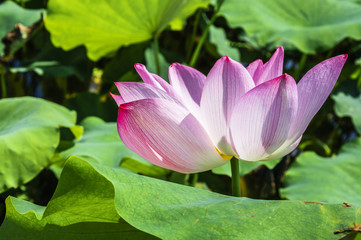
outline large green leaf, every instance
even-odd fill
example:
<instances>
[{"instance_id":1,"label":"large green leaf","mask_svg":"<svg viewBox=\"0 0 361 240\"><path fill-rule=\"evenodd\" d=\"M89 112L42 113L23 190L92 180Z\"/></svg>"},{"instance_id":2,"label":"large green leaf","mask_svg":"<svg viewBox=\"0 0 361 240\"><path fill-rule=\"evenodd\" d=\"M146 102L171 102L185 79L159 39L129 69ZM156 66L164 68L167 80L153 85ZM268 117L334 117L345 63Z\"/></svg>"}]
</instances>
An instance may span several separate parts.
<instances>
[{"instance_id":1,"label":"large green leaf","mask_svg":"<svg viewBox=\"0 0 361 240\"><path fill-rule=\"evenodd\" d=\"M312 152L305 152L300 155L292 166L291 169L286 172L285 181L286 188L281 189L281 194L289 199L294 199L312 201L343 202L354 203L361 204L361 183L360 179L361 173L361 138L357 138L343 146L338 155L330 158L324 158L319 156Z\"/></svg>"},{"instance_id":2,"label":"large green leaf","mask_svg":"<svg viewBox=\"0 0 361 240\"><path fill-rule=\"evenodd\" d=\"M2 38L10 31L14 28L16 24L20 23L26 26L28 26L41 19L41 12L43 12L43 10L31 10L22 8L13 2L11 1L6 1L0 5L0 39ZM3 48L4 46L2 42L0 40L0 55L2 55Z\"/></svg>"},{"instance_id":3,"label":"large green leaf","mask_svg":"<svg viewBox=\"0 0 361 240\"><path fill-rule=\"evenodd\" d=\"M124 238L136 238L133 234L142 234L134 229L130 230L126 222L138 229L164 239L318 239L337 239L345 234L334 235L334 231L350 228L361 221L360 205L353 205L347 208L342 204L328 204L313 202L289 201L272 201L256 200L226 196L208 191L167 182L130 173L123 170L108 167L73 157L68 160L61 176L57 190L45 210L37 206L12 198L7 198L7 214L3 225L0 229L0 238L11 239L14 235L18 239L37 239L41 236L46 239L65 239L64 235L71 239L84 239L84 233L88 233L88 239L114 239L114 233L120 238L125 234ZM125 228L129 229L124 233ZM113 231L109 232L110 227Z\"/></svg>"},{"instance_id":4,"label":"large green leaf","mask_svg":"<svg viewBox=\"0 0 361 240\"><path fill-rule=\"evenodd\" d=\"M42 169L48 165L59 143L60 134L59 133L59 127L74 127L76 119L76 113L54 103L45 100L29 97L5 99L0 100L0 193L12 187L17 187L21 184L29 181L37 175Z\"/></svg>"},{"instance_id":5,"label":"large green leaf","mask_svg":"<svg viewBox=\"0 0 361 240\"><path fill-rule=\"evenodd\" d=\"M6 219L0 229L0 238L10 240L19 239L32 239L36 240L41 239L68 240L92 240L105 239L109 240L124 239L153 239L154 237L136 229L120 218L116 211L114 203L114 192L108 191L111 187L111 184L98 175L91 175L83 179L79 179L79 176L71 177L66 179L62 178L53 201L49 203L47 208L40 206L12 197L7 198L6 203ZM65 188L73 187L70 194L66 197ZM92 186L83 183L89 181L91 178ZM74 194L74 191L82 192L87 194ZM76 180L76 182L68 182L72 180ZM83 188L85 184L88 188ZM56 201L55 197L59 197ZM65 172L68 174L72 172Z\"/></svg>"},{"instance_id":6,"label":"large green leaf","mask_svg":"<svg viewBox=\"0 0 361 240\"><path fill-rule=\"evenodd\" d=\"M351 117L353 123L356 128L357 132L361 134L361 96L360 96L356 98L352 97L341 92L339 94L331 96L335 102L335 110L336 114L340 117L344 117L347 116Z\"/></svg>"},{"instance_id":7,"label":"large green leaf","mask_svg":"<svg viewBox=\"0 0 361 240\"><path fill-rule=\"evenodd\" d=\"M88 50L89 59L96 60L117 50L119 47L148 40L152 38L155 34L158 34L167 27L170 23L173 29L180 29L183 21L199 7L205 7L209 4L209 0L145 0L141 1L127 0L120 1L116 0L90 1L92 0L73 0L69 1L59 0L50 0L48 6L49 11L45 21L46 28L50 31L52 40L55 46L61 46L65 51L84 44Z\"/></svg>"},{"instance_id":8,"label":"large green leaf","mask_svg":"<svg viewBox=\"0 0 361 240\"><path fill-rule=\"evenodd\" d=\"M344 38L349 37L359 40L361 37L361 5L350 1L328 0L305 0L301 1L295 0L291 1L287 0L226 0L222 6L220 12L227 20L230 26L234 28L242 27L249 36L255 38L262 47L268 44L275 46L283 45L295 47L301 51L307 53L314 53L318 50L325 50L331 48Z\"/></svg>"}]
</instances>

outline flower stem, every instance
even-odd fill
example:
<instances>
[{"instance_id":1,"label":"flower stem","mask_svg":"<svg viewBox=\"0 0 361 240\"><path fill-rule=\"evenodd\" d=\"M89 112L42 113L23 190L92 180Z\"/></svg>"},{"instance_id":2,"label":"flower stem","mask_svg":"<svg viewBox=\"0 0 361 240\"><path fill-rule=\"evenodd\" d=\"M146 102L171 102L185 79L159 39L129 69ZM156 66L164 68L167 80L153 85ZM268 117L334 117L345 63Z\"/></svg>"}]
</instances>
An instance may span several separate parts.
<instances>
[{"instance_id":1,"label":"flower stem","mask_svg":"<svg viewBox=\"0 0 361 240\"><path fill-rule=\"evenodd\" d=\"M156 34L155 33L153 40L153 46L154 56L156 68L156 74L160 75L160 68L159 51L159 47L158 38Z\"/></svg>"},{"instance_id":2,"label":"flower stem","mask_svg":"<svg viewBox=\"0 0 361 240\"><path fill-rule=\"evenodd\" d=\"M207 36L210 28L211 27L218 16L218 13L220 9L222 4L223 4L224 0L218 0L216 6L214 13L210 21L208 22L206 27L203 32L200 40L192 56L191 60L189 64L190 67L194 67L197 61L201 50Z\"/></svg>"},{"instance_id":3,"label":"flower stem","mask_svg":"<svg viewBox=\"0 0 361 240\"><path fill-rule=\"evenodd\" d=\"M194 187L195 187L195 186L198 181L198 173L194 173L193 175L192 173L192 177L193 177L191 182L191 186Z\"/></svg>"},{"instance_id":4,"label":"flower stem","mask_svg":"<svg viewBox=\"0 0 361 240\"><path fill-rule=\"evenodd\" d=\"M358 77L357 86L360 87L361 85L361 66L359 69L359 73Z\"/></svg>"},{"instance_id":5,"label":"flower stem","mask_svg":"<svg viewBox=\"0 0 361 240\"><path fill-rule=\"evenodd\" d=\"M195 39L198 26L202 11L202 9L199 9L196 14L196 15L193 27L192 34L190 39L187 43L187 47L188 51L187 50L186 58L187 62L189 62L192 52L192 51L194 44Z\"/></svg>"},{"instance_id":6,"label":"flower stem","mask_svg":"<svg viewBox=\"0 0 361 240\"><path fill-rule=\"evenodd\" d=\"M230 161L231 165L232 179L232 195L236 197L241 197L240 177L239 166L239 161L237 158L233 157Z\"/></svg>"},{"instance_id":7,"label":"flower stem","mask_svg":"<svg viewBox=\"0 0 361 240\"><path fill-rule=\"evenodd\" d=\"M0 72L1 81L1 85L2 93L1 98L6 98L7 96L7 92L5 78L5 74L2 72Z\"/></svg>"},{"instance_id":8,"label":"flower stem","mask_svg":"<svg viewBox=\"0 0 361 240\"><path fill-rule=\"evenodd\" d=\"M205 29L195 50L192 56L191 60L189 64L189 66L194 67L195 64L198 59L200 52L207 36L210 28L213 24L216 18L218 17L217 12L215 12L211 19L208 23Z\"/></svg>"}]
</instances>

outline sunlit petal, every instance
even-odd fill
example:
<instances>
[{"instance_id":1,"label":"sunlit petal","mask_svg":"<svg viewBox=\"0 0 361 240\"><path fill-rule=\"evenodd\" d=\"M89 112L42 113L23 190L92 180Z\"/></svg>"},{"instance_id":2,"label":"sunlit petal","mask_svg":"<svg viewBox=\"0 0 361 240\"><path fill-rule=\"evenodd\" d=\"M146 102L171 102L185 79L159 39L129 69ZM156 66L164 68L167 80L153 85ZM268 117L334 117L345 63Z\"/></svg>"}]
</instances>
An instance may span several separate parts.
<instances>
[{"instance_id":1,"label":"sunlit petal","mask_svg":"<svg viewBox=\"0 0 361 240\"><path fill-rule=\"evenodd\" d=\"M163 90L173 97L177 99L178 99L178 96L170 85L169 83L159 76L153 73L149 73L145 66L142 64L137 63L134 66L136 70L141 77L144 82L149 84L155 87Z\"/></svg>"},{"instance_id":2,"label":"sunlit petal","mask_svg":"<svg viewBox=\"0 0 361 240\"><path fill-rule=\"evenodd\" d=\"M347 55L340 55L324 61L317 65L307 72L297 85L298 95L298 110L296 118L291 127L290 137L291 141L293 141L301 136L314 116L319 110L331 92L339 76L343 66L347 58Z\"/></svg>"},{"instance_id":3,"label":"sunlit petal","mask_svg":"<svg viewBox=\"0 0 361 240\"><path fill-rule=\"evenodd\" d=\"M295 81L291 76L285 74L277 78L266 82L256 87L241 97L233 112L230 127L232 135L233 146L237 154L241 159L249 161L255 161L263 159L274 152L283 145L287 139L290 126L297 112L297 89Z\"/></svg>"},{"instance_id":4,"label":"sunlit petal","mask_svg":"<svg viewBox=\"0 0 361 240\"><path fill-rule=\"evenodd\" d=\"M119 95L114 94L110 93L110 94L113 98L119 107L120 103L121 104L125 103L124 99Z\"/></svg>"},{"instance_id":5,"label":"sunlit petal","mask_svg":"<svg viewBox=\"0 0 361 240\"><path fill-rule=\"evenodd\" d=\"M254 87L253 81L248 71L243 66L243 65L227 57L224 57L218 60L207 76L206 82L205 84L201 101L201 107L202 119L211 138L220 151L228 155L234 155L234 152L231 146L230 137L228 129L229 122L234 106L242 95Z\"/></svg>"},{"instance_id":6,"label":"sunlit petal","mask_svg":"<svg viewBox=\"0 0 361 240\"><path fill-rule=\"evenodd\" d=\"M149 84L136 82L116 82L115 84L124 101L124 102L128 102L149 98L160 98L167 99L173 101L178 101L164 91L153 86Z\"/></svg>"},{"instance_id":7,"label":"sunlit petal","mask_svg":"<svg viewBox=\"0 0 361 240\"><path fill-rule=\"evenodd\" d=\"M206 132L196 118L186 109L176 103L164 99L156 98L151 99L145 99L120 105L118 119L117 123L119 135L126 146L150 162L159 166L184 173L190 173L194 172L205 171L221 165L226 162L218 153Z\"/></svg>"},{"instance_id":8,"label":"sunlit petal","mask_svg":"<svg viewBox=\"0 0 361 240\"><path fill-rule=\"evenodd\" d=\"M262 84L262 83L275 78L278 77L283 74L283 70L284 52L283 47L278 47L277 49L269 61L262 66L262 73L258 72L253 78L256 85Z\"/></svg>"}]
</instances>

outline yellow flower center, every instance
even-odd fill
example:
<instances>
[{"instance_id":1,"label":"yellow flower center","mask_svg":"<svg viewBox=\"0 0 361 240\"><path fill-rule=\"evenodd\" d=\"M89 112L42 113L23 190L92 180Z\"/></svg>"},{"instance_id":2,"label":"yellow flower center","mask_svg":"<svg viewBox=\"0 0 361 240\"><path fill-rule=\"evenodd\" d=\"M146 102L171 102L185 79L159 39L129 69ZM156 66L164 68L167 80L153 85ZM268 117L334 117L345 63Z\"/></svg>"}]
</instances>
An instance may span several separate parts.
<instances>
[{"instance_id":1,"label":"yellow flower center","mask_svg":"<svg viewBox=\"0 0 361 240\"><path fill-rule=\"evenodd\" d=\"M224 160L228 161L232 159L233 157L237 157L235 156L233 156L227 155L223 153L216 147L215 148L216 150Z\"/></svg>"}]
</instances>

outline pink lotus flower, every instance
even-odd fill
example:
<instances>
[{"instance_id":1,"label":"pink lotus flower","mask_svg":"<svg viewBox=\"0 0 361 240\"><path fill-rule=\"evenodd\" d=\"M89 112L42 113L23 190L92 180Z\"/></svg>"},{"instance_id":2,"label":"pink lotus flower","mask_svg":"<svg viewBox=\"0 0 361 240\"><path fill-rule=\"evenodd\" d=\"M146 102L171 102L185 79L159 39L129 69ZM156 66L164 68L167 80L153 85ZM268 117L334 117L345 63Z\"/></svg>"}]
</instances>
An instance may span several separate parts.
<instances>
[{"instance_id":1,"label":"pink lotus flower","mask_svg":"<svg viewBox=\"0 0 361 240\"><path fill-rule=\"evenodd\" d=\"M169 84L159 76L148 72L143 64L134 64L144 83L130 82L121 82L115 83L121 95L112 95L119 107L117 124L120 137L127 147L155 165L183 173L191 173L205 171L227 163L233 156L246 161L270 160L281 157L289 153L297 147L308 124L321 107L332 90L348 55L340 55L324 61L312 68L297 84L291 76L283 73L283 48L279 47L269 61L264 65L260 59L252 62L247 68L226 56L217 61L207 76L193 68L177 63L172 64L169 68Z\"/></svg>"}]
</instances>

